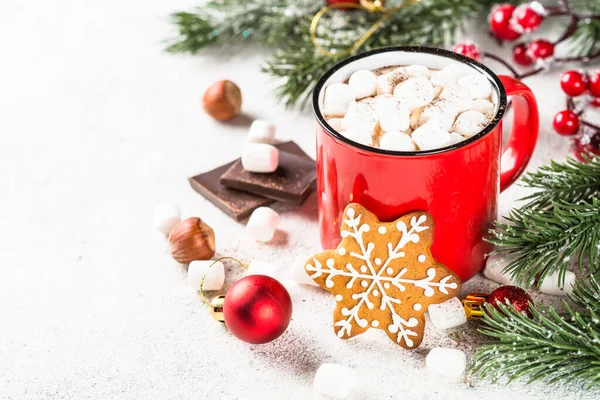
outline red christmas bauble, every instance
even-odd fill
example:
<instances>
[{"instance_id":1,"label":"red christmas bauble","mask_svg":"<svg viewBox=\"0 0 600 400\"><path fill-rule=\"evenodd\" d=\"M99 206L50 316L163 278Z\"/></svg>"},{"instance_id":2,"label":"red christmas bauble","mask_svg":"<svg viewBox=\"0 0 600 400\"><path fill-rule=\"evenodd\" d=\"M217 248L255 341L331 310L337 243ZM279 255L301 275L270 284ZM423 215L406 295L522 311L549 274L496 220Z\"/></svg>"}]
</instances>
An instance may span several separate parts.
<instances>
[{"instance_id":1,"label":"red christmas bauble","mask_svg":"<svg viewBox=\"0 0 600 400\"><path fill-rule=\"evenodd\" d=\"M557 113L554 118L553 122L553 126L556 132L561 135L566 136L570 136L575 134L579 129L580 125L580 121L578 115L571 110L564 110Z\"/></svg>"},{"instance_id":2,"label":"red christmas bauble","mask_svg":"<svg viewBox=\"0 0 600 400\"><path fill-rule=\"evenodd\" d=\"M451 50L459 54L461 54L476 60L481 60L481 55L479 47L476 43L469 41L468 41L454 45Z\"/></svg>"},{"instance_id":3,"label":"red christmas bauble","mask_svg":"<svg viewBox=\"0 0 600 400\"><path fill-rule=\"evenodd\" d=\"M569 96L575 97L579 96L584 93L587 89L587 83L584 75L578 71L573 70L569 70L564 73L561 78L561 87L565 94Z\"/></svg>"},{"instance_id":4,"label":"red christmas bauble","mask_svg":"<svg viewBox=\"0 0 600 400\"><path fill-rule=\"evenodd\" d=\"M590 153L600 156L600 132L596 131L597 132L586 132L580 136L576 137L573 143L571 151L574 156L580 161L584 162L587 161L583 158L583 154L587 154L589 157Z\"/></svg>"},{"instance_id":5,"label":"red christmas bauble","mask_svg":"<svg viewBox=\"0 0 600 400\"><path fill-rule=\"evenodd\" d=\"M501 4L493 7L488 20L491 32L498 38L502 40L514 40L520 37L521 34L517 31L511 23L511 18L516 6L509 4Z\"/></svg>"},{"instance_id":6,"label":"red christmas bauble","mask_svg":"<svg viewBox=\"0 0 600 400\"><path fill-rule=\"evenodd\" d=\"M238 280L226 293L223 306L223 316L226 324L231 333L242 341L254 344L262 344L275 340L286 330L290 322L292 314L292 303L289 293L281 283L271 277L263 275L251 275Z\"/></svg>"},{"instance_id":7,"label":"red christmas bauble","mask_svg":"<svg viewBox=\"0 0 600 400\"><path fill-rule=\"evenodd\" d=\"M554 45L550 42L543 39L539 39L532 42L528 45L528 52L531 57L536 60L541 59L545 59L553 56L554 52Z\"/></svg>"},{"instance_id":8,"label":"red christmas bauble","mask_svg":"<svg viewBox=\"0 0 600 400\"><path fill-rule=\"evenodd\" d=\"M523 66L528 66L532 64L534 60L530 57L527 50L527 46L522 43L517 45L513 48L513 58L516 63Z\"/></svg>"},{"instance_id":9,"label":"red christmas bauble","mask_svg":"<svg viewBox=\"0 0 600 400\"><path fill-rule=\"evenodd\" d=\"M331 5L339 3L352 3L359 4L360 2L360 0L326 0L326 4L329 5ZM352 9L348 7L346 8L340 8L343 9Z\"/></svg>"},{"instance_id":10,"label":"red christmas bauble","mask_svg":"<svg viewBox=\"0 0 600 400\"><path fill-rule=\"evenodd\" d=\"M513 23L520 27L523 32L531 32L537 29L540 25L544 19L545 10L544 10L540 3L535 2L533 3L528 3L520 5L514 10L513 15Z\"/></svg>"},{"instance_id":11,"label":"red christmas bauble","mask_svg":"<svg viewBox=\"0 0 600 400\"><path fill-rule=\"evenodd\" d=\"M496 289L487 296L487 302L491 305L497 308L497 303L505 304L507 303L513 306L517 311L530 317L531 317L531 313L529 309L529 304L532 300L525 290L522 289L515 286L503 286Z\"/></svg>"},{"instance_id":12,"label":"red christmas bauble","mask_svg":"<svg viewBox=\"0 0 600 400\"><path fill-rule=\"evenodd\" d=\"M600 71L595 71L589 75L588 88L591 94L595 97L600 97Z\"/></svg>"}]
</instances>

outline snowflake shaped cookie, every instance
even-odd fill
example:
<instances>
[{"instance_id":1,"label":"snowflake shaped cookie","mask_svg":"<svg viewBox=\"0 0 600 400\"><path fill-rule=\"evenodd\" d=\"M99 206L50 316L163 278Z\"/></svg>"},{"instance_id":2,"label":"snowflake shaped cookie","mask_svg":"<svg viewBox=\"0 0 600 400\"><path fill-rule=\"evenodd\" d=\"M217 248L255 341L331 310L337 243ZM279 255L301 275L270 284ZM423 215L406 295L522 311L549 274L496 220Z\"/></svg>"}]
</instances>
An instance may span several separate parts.
<instances>
[{"instance_id":1,"label":"snowflake shaped cookie","mask_svg":"<svg viewBox=\"0 0 600 400\"><path fill-rule=\"evenodd\" d=\"M336 250L327 250L312 257L304 266L308 274L318 285L335 295L336 305L334 316L334 329L338 337L346 339L360 334L372 327L385 331L390 339L407 349L416 348L422 342L425 322L424 314L430 304L437 304L457 295L460 291L461 283L457 275L441 264L435 261L430 251L433 240L433 219L428 213L420 211L409 213L390 223L383 223L373 214L359 204L353 203L346 207L341 231L342 241Z\"/></svg>"}]
</instances>

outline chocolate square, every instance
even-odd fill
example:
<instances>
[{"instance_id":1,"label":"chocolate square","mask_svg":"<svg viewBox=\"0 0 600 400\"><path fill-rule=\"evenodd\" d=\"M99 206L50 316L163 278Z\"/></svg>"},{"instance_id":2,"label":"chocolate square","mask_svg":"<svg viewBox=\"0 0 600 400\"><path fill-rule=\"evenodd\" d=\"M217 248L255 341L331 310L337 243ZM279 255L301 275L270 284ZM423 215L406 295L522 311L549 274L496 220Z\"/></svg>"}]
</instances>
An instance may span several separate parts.
<instances>
[{"instance_id":1,"label":"chocolate square","mask_svg":"<svg viewBox=\"0 0 600 400\"><path fill-rule=\"evenodd\" d=\"M312 185L316 178L316 164L312 159L280 150L279 155L279 167L274 173L253 173L245 170L242 165L241 161L236 161L222 176L220 182L227 187L244 191L286 203L299 204L306 198L311 191Z\"/></svg>"},{"instance_id":2,"label":"chocolate square","mask_svg":"<svg viewBox=\"0 0 600 400\"><path fill-rule=\"evenodd\" d=\"M238 221L248 217L256 208L272 204L275 200L244 192L228 188L221 184L219 181L221 177L237 160L236 160L207 172L189 178L190 184L194 190L203 196L222 211L226 214ZM280 150L295 154L312 161L308 155L295 143L291 141L276 145Z\"/></svg>"}]
</instances>

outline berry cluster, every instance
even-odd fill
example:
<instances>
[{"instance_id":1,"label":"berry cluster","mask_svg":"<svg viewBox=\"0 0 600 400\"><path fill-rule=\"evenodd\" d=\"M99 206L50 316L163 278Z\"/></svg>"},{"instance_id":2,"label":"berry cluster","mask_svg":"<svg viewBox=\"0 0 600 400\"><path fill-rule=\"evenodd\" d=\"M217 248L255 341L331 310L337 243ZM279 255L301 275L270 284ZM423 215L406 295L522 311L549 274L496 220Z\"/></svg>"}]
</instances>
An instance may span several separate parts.
<instances>
[{"instance_id":1,"label":"berry cluster","mask_svg":"<svg viewBox=\"0 0 600 400\"><path fill-rule=\"evenodd\" d=\"M562 0L557 7L545 7L534 1L515 6L511 4L499 4L494 6L489 17L489 24L491 32L500 42L517 40L527 33L535 31L546 18L560 16L569 17L570 21L559 39L553 42L543 39L519 43L514 46L512 55L515 63L523 66L538 65L524 72L519 72L511 63L492 53L482 52L475 43L469 41L454 45L453 51L478 60L491 59L505 66L512 76L519 80L547 71L551 65L572 62L586 63L596 58L600 58L600 50L586 55L570 57L554 57L554 47L574 35L580 22L592 19L600 19L600 14L581 15L576 13L568 0ZM561 87L568 97L566 109L557 113L554 119L554 128L559 134L573 137L572 151L578 159L583 160L582 154L589 152L600 154L600 127L582 119L583 112L591 107L600 108L600 71L589 74L573 70L565 72L561 80Z\"/></svg>"},{"instance_id":2,"label":"berry cluster","mask_svg":"<svg viewBox=\"0 0 600 400\"><path fill-rule=\"evenodd\" d=\"M523 34L535 31L541 24L547 15L546 9L539 2L532 2L515 6L511 4L502 4L494 6L489 17L489 24L491 32L495 37L502 41L513 41L519 39ZM548 59L554 55L554 43L543 39L538 39L527 43L520 43L514 46L513 51L513 59L518 65L528 66L537 61L542 61Z\"/></svg>"},{"instance_id":3,"label":"berry cluster","mask_svg":"<svg viewBox=\"0 0 600 400\"><path fill-rule=\"evenodd\" d=\"M562 90L567 96L567 108L557 113L554 118L553 123L553 127L558 134L566 136L573 136L572 151L577 158L582 159L582 154L589 152L596 154L600 154L600 127L590 123L582 119L582 115L590 106L597 107L600 105L600 71L595 71L591 73L587 73L583 71L569 70L563 74L560 82Z\"/></svg>"}]
</instances>

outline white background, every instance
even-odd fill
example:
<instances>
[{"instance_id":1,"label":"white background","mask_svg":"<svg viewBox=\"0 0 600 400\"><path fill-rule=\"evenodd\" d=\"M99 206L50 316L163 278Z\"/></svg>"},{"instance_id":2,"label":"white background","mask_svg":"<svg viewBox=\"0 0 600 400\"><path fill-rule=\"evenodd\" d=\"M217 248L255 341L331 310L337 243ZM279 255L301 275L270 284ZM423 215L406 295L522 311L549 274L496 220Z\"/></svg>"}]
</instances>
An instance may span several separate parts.
<instances>
[{"instance_id":1,"label":"white background","mask_svg":"<svg viewBox=\"0 0 600 400\"><path fill-rule=\"evenodd\" d=\"M166 241L152 230L152 211L161 200L179 202L186 216L200 216L215 229L219 255L231 255L247 261L256 258L289 267L294 257L319 251L315 196L298 209L277 207L282 214L281 230L272 245L257 244L245 236L242 228L189 188L186 178L230 161L240 153L247 127L244 119L232 124L217 124L201 111L199 99L210 82L225 77L240 84L244 97L244 111L252 118L269 118L278 123L280 138L296 140L309 154L314 155L314 124L309 112L290 112L277 105L272 95L273 82L259 71L265 53L258 49L242 51L225 46L195 57L166 55L161 48L172 33L167 13L197 5L193 0L162 1L106 0L101 2L52 0L46 1L2 1L0 8L0 399L46 398L275 399L317 398L310 389L314 372L322 362L337 362L357 368L360 377L352 399L437 398L453 399L524 398L594 398L599 392L582 392L579 386L513 385L507 387L469 378L452 381L431 376L424 368L424 357L430 348L441 345L464 349L469 355L482 342L474 323L458 329L461 339L458 343L447 333L428 328L422 347L408 352L393 344L379 330L348 341L337 340L331 329L332 296L317 289L291 286L295 314L289 329L278 341L262 346L249 346L236 339L212 319L197 294L186 288L185 270L169 257ZM551 116L565 106L556 71L527 80L539 98L543 124L533 166L567 154L567 141L551 131ZM478 277L465 285L465 291L489 291L497 285ZM501 196L504 213L521 194L513 188ZM230 282L238 276L232 270Z\"/></svg>"}]
</instances>

